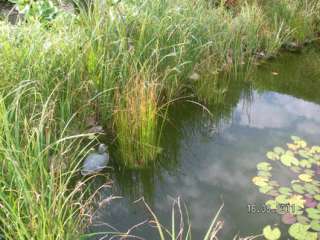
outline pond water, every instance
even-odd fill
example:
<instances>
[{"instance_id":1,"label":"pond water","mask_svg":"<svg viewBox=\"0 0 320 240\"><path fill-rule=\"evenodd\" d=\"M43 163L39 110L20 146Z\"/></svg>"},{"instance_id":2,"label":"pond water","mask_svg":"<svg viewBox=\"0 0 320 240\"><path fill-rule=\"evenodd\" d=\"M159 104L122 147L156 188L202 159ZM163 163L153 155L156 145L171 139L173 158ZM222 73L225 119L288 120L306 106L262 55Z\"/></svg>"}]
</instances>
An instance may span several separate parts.
<instances>
[{"instance_id":1,"label":"pond water","mask_svg":"<svg viewBox=\"0 0 320 240\"><path fill-rule=\"evenodd\" d=\"M283 53L278 59L264 63L255 70L246 81L231 81L223 104L210 104L209 109L212 113L213 117L198 106L190 102L184 102L172 107L170 111L170 121L164 134L165 157L156 168L142 171L112 172L113 187L102 192L102 197L108 197L110 193L124 197L113 201L110 205L99 209L89 232L102 232L110 230L106 225L98 223L107 223L124 232L130 227L145 220L150 219L150 215L142 203L133 203L133 201L143 196L165 226L171 228L171 205L174 198L180 197L187 207L191 222L193 239L202 239L212 219L224 200L224 206L220 218L225 224L219 236L223 239L231 239L237 234L244 236L260 233L265 225L279 224L281 228L285 228L280 222L279 215L270 213L258 214L248 213L248 204L262 206L268 197L260 193L251 180L256 174L256 164L266 159L266 152L276 146L282 146L289 142L291 135L301 136L312 145L319 144L320 136L320 53L319 46L304 50L302 54ZM158 239L154 229L146 224L131 232L147 239ZM280 167L273 173L279 181L286 182L292 178L291 173L284 170L279 171ZM104 234L91 238L100 239Z\"/></svg>"}]
</instances>

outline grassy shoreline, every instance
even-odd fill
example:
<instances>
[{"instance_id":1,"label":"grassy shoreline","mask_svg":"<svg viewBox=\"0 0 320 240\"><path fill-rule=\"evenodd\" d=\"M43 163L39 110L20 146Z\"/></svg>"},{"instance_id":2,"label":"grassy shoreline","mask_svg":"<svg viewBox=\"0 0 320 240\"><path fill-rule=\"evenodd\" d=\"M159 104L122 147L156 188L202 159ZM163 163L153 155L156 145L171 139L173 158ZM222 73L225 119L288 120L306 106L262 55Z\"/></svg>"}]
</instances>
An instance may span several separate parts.
<instances>
[{"instance_id":1,"label":"grassy shoreline","mask_svg":"<svg viewBox=\"0 0 320 240\"><path fill-rule=\"evenodd\" d=\"M233 74L245 63L252 61L257 55L267 57L275 55L284 43L295 42L298 47L305 41L315 38L315 33L319 31L320 1L295 0L275 1L241 1L233 7L210 1L158 0L153 1L125 1L118 4L96 1L89 11L82 11L77 15L62 12L53 20L44 24L34 19L16 26L0 20L0 112L1 128L0 151L2 171L0 185L3 190L0 196L0 229L7 239L77 239L84 223L84 207L87 203L82 192L84 181L75 186L72 181L84 156L89 149L93 134L87 134L88 120L93 118L100 125L111 128L115 135L119 161L126 159L125 167L136 168L152 163L158 153L162 127L166 119L167 107L177 99L185 97L190 88L202 103L211 98L211 94L221 94L226 88L219 76L220 72ZM213 91L205 91L206 87Z\"/></svg>"}]
</instances>

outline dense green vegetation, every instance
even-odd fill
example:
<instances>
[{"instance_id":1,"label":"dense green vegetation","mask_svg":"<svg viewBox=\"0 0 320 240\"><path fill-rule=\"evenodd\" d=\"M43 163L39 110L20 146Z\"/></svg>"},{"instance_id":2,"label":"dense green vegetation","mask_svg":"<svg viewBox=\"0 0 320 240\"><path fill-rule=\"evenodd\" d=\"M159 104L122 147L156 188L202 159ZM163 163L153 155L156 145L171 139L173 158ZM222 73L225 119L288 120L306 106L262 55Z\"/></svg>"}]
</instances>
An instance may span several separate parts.
<instances>
[{"instance_id":1,"label":"dense green vegetation","mask_svg":"<svg viewBox=\"0 0 320 240\"><path fill-rule=\"evenodd\" d=\"M77 239L84 225L87 204L82 190L83 182L76 183L75 179L82 159L97 136L87 132L89 118L93 119L115 136L116 153L118 164L130 168L140 168L153 163L161 149L159 145L162 130L170 103L192 96L205 105L213 99L221 101L228 77L219 77L236 73L240 67L255 60L256 56L270 57L275 55L284 43L294 42L299 47L307 40L313 40L318 30L320 3L316 1L301 0L269 1L237 1L233 4L225 4L219 1L198 0L194 1L179 0L129 1L115 2L93 1L87 10L80 9L78 14L56 11L48 17L41 9L27 14L25 20L13 25L0 20L0 117L1 121L0 160L2 173L0 177L0 229L6 239Z\"/></svg>"}]
</instances>

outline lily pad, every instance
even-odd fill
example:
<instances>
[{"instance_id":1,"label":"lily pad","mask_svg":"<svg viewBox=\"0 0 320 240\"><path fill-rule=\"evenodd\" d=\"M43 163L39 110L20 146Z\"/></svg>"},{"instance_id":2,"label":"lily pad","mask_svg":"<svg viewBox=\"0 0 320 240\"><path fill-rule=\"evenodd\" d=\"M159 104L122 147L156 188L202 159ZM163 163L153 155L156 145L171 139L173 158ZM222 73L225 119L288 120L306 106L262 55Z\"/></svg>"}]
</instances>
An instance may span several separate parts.
<instances>
[{"instance_id":1,"label":"lily pad","mask_svg":"<svg viewBox=\"0 0 320 240\"><path fill-rule=\"evenodd\" d=\"M304 215L304 213L301 207L294 205L290 205L289 210L290 213L297 216L301 216L303 213Z\"/></svg>"},{"instance_id":2,"label":"lily pad","mask_svg":"<svg viewBox=\"0 0 320 240\"><path fill-rule=\"evenodd\" d=\"M308 217L307 219L307 217L302 215L298 215L297 217L297 221L300 223L305 225L309 223L310 221Z\"/></svg>"},{"instance_id":3,"label":"lily pad","mask_svg":"<svg viewBox=\"0 0 320 240\"><path fill-rule=\"evenodd\" d=\"M308 193L313 194L319 193L319 191L320 189L315 185L311 183L305 183L304 186L305 189Z\"/></svg>"},{"instance_id":4,"label":"lily pad","mask_svg":"<svg viewBox=\"0 0 320 240\"><path fill-rule=\"evenodd\" d=\"M294 142L302 148L304 148L308 145L307 144L304 140L299 140L301 141L296 141Z\"/></svg>"},{"instance_id":5,"label":"lily pad","mask_svg":"<svg viewBox=\"0 0 320 240\"><path fill-rule=\"evenodd\" d=\"M260 187L268 186L268 182L267 184L268 179L265 177L259 176L257 176L253 178L252 181L254 184Z\"/></svg>"},{"instance_id":6,"label":"lily pad","mask_svg":"<svg viewBox=\"0 0 320 240\"><path fill-rule=\"evenodd\" d=\"M311 168L312 166L313 165L309 162L311 161L305 160L301 160L299 164L301 167L306 168Z\"/></svg>"},{"instance_id":7,"label":"lily pad","mask_svg":"<svg viewBox=\"0 0 320 240\"><path fill-rule=\"evenodd\" d=\"M313 182L313 185L318 186L320 187L320 181L317 180L313 180L312 184Z\"/></svg>"},{"instance_id":8,"label":"lily pad","mask_svg":"<svg viewBox=\"0 0 320 240\"><path fill-rule=\"evenodd\" d=\"M306 211L309 218L316 220L320 220L320 210L315 208L307 208Z\"/></svg>"},{"instance_id":9,"label":"lily pad","mask_svg":"<svg viewBox=\"0 0 320 240\"><path fill-rule=\"evenodd\" d=\"M305 239L312 240L316 240L317 238L317 233L309 232L310 225L306 225L299 223L294 223L294 224L290 226L288 231L289 233L289 235L298 240L307 240Z\"/></svg>"},{"instance_id":10,"label":"lily pad","mask_svg":"<svg viewBox=\"0 0 320 240\"><path fill-rule=\"evenodd\" d=\"M305 150L299 150L298 152L301 157L306 158L306 159L310 157L310 154Z\"/></svg>"},{"instance_id":11,"label":"lily pad","mask_svg":"<svg viewBox=\"0 0 320 240\"><path fill-rule=\"evenodd\" d=\"M307 197L303 198L305 199L305 201L304 205L308 208L315 208L317 205L317 200L316 202L313 198Z\"/></svg>"},{"instance_id":12,"label":"lily pad","mask_svg":"<svg viewBox=\"0 0 320 240\"><path fill-rule=\"evenodd\" d=\"M280 195L275 198L276 202L280 204L284 204L288 203L288 199L287 196L282 194L283 195Z\"/></svg>"},{"instance_id":13,"label":"lily pad","mask_svg":"<svg viewBox=\"0 0 320 240\"><path fill-rule=\"evenodd\" d=\"M266 202L266 206L281 215L281 221L286 224L291 225L289 228L289 234L292 238L299 240L316 240L318 235L313 231L320 232L320 146L308 146L306 141L301 138L296 136L292 136L293 143L287 143L287 149L280 147L276 147L271 151L267 152L266 156L270 160L278 160L292 171L290 182L290 186L280 186L278 182L272 179L273 174L271 171L273 166L268 162L262 162L257 165L258 172L256 177L252 179L253 183L258 186L260 192L274 197ZM270 233L274 230L270 226L266 226L263 231L265 239L274 239L266 234ZM275 236L277 240L281 236Z\"/></svg>"},{"instance_id":14,"label":"lily pad","mask_svg":"<svg viewBox=\"0 0 320 240\"><path fill-rule=\"evenodd\" d=\"M320 194L317 194L313 196L315 200L320 201Z\"/></svg>"},{"instance_id":15,"label":"lily pad","mask_svg":"<svg viewBox=\"0 0 320 240\"><path fill-rule=\"evenodd\" d=\"M302 186L298 184L292 184L292 189L296 192L302 194L305 192L303 186Z\"/></svg>"},{"instance_id":16,"label":"lily pad","mask_svg":"<svg viewBox=\"0 0 320 240\"><path fill-rule=\"evenodd\" d=\"M278 182L274 180L270 180L269 183L269 185L275 187L279 187L280 186Z\"/></svg>"},{"instance_id":17,"label":"lily pad","mask_svg":"<svg viewBox=\"0 0 320 240\"><path fill-rule=\"evenodd\" d=\"M306 174L301 174L298 176L300 180L307 182L312 182L312 177L310 175Z\"/></svg>"},{"instance_id":18,"label":"lily pad","mask_svg":"<svg viewBox=\"0 0 320 240\"><path fill-rule=\"evenodd\" d=\"M275 160L279 159L279 156L275 153L271 151L269 153L268 151L266 155L267 157L267 158L271 160Z\"/></svg>"},{"instance_id":19,"label":"lily pad","mask_svg":"<svg viewBox=\"0 0 320 240\"><path fill-rule=\"evenodd\" d=\"M311 153L320 153L320 146L313 146L311 149Z\"/></svg>"},{"instance_id":20,"label":"lily pad","mask_svg":"<svg viewBox=\"0 0 320 240\"><path fill-rule=\"evenodd\" d=\"M316 172L310 169L306 169L305 168L304 173L310 175L310 176L314 176L315 173Z\"/></svg>"},{"instance_id":21,"label":"lily pad","mask_svg":"<svg viewBox=\"0 0 320 240\"><path fill-rule=\"evenodd\" d=\"M290 205L294 205L295 207L297 206L303 208L304 206L305 201L301 195L295 195L291 196L288 200L288 202Z\"/></svg>"},{"instance_id":22,"label":"lily pad","mask_svg":"<svg viewBox=\"0 0 320 240\"><path fill-rule=\"evenodd\" d=\"M302 169L298 166L291 166L291 170L296 173L300 173Z\"/></svg>"},{"instance_id":23,"label":"lily pad","mask_svg":"<svg viewBox=\"0 0 320 240\"><path fill-rule=\"evenodd\" d=\"M293 144L289 143L287 145L289 149L293 150L294 151L295 151L301 147L298 145Z\"/></svg>"},{"instance_id":24,"label":"lily pad","mask_svg":"<svg viewBox=\"0 0 320 240\"><path fill-rule=\"evenodd\" d=\"M264 177L268 177L268 178L272 176L270 172L268 171L259 171L257 175L260 176Z\"/></svg>"},{"instance_id":25,"label":"lily pad","mask_svg":"<svg viewBox=\"0 0 320 240\"><path fill-rule=\"evenodd\" d=\"M310 225L312 230L319 232L320 232L320 221L318 220L315 220L311 221Z\"/></svg>"},{"instance_id":26,"label":"lily pad","mask_svg":"<svg viewBox=\"0 0 320 240\"><path fill-rule=\"evenodd\" d=\"M292 192L292 190L290 188L286 187L280 187L278 191L282 194L286 195L290 195Z\"/></svg>"},{"instance_id":27,"label":"lily pad","mask_svg":"<svg viewBox=\"0 0 320 240\"><path fill-rule=\"evenodd\" d=\"M281 219L284 224L290 224L290 225L296 222L297 220L295 216L291 214L287 213L286 213L282 215Z\"/></svg>"},{"instance_id":28,"label":"lily pad","mask_svg":"<svg viewBox=\"0 0 320 240\"><path fill-rule=\"evenodd\" d=\"M287 153L283 155L282 155L280 159L282 164L289 167L292 165L298 166L299 165L299 161L292 155Z\"/></svg>"},{"instance_id":29,"label":"lily pad","mask_svg":"<svg viewBox=\"0 0 320 240\"><path fill-rule=\"evenodd\" d=\"M257 169L261 171L270 171L272 168L270 164L271 163L265 162L259 162L261 163L257 164Z\"/></svg>"},{"instance_id":30,"label":"lily pad","mask_svg":"<svg viewBox=\"0 0 320 240\"><path fill-rule=\"evenodd\" d=\"M282 154L286 153L285 152L285 150L283 148L279 147L275 147L274 150L275 153L279 155Z\"/></svg>"},{"instance_id":31,"label":"lily pad","mask_svg":"<svg viewBox=\"0 0 320 240\"><path fill-rule=\"evenodd\" d=\"M263 236L268 240L276 240L280 239L281 235L281 233L280 229L276 227L272 229L270 225L269 225L265 227L264 226L263 232Z\"/></svg>"},{"instance_id":32,"label":"lily pad","mask_svg":"<svg viewBox=\"0 0 320 240\"><path fill-rule=\"evenodd\" d=\"M264 194L265 194L271 190L272 190L272 187L268 185L264 186L263 186L259 188L259 191Z\"/></svg>"}]
</instances>

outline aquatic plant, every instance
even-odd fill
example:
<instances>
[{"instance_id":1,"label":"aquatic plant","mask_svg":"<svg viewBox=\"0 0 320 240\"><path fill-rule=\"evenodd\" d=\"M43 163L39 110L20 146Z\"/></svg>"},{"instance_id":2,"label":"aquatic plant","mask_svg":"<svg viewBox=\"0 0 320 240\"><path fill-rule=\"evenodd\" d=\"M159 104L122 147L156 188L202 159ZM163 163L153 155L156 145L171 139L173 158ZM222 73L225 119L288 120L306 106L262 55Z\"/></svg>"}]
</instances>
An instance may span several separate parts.
<instances>
[{"instance_id":1,"label":"aquatic plant","mask_svg":"<svg viewBox=\"0 0 320 240\"><path fill-rule=\"evenodd\" d=\"M1 190L0 195L0 231L7 240L28 239L78 239L79 234L87 219L85 216L87 203L84 197L86 191L84 182L76 182L74 176L78 171L78 167L87 150L81 141L86 135L67 135L69 122L64 129L58 129L59 124L55 118L56 105L58 99L55 91L47 98L42 98L37 89L34 82L27 81L21 83L16 90L0 97L0 162L1 166L0 183Z\"/></svg>"},{"instance_id":2,"label":"aquatic plant","mask_svg":"<svg viewBox=\"0 0 320 240\"><path fill-rule=\"evenodd\" d=\"M281 235L281 232L279 228L275 227L273 229L270 225L266 225L268 226L264 227L263 232L263 236L268 240L276 240L280 239Z\"/></svg>"},{"instance_id":3,"label":"aquatic plant","mask_svg":"<svg viewBox=\"0 0 320 240\"><path fill-rule=\"evenodd\" d=\"M287 35L287 40L296 41L299 45L308 38L313 38L313 33L317 23L316 21L317 10L319 2L315 1L301 0L303 1L289 0L283 1L271 1L265 2L265 7L266 13L269 17L267 18L276 23L275 27L280 24L283 24L282 28L282 32Z\"/></svg>"},{"instance_id":4,"label":"aquatic plant","mask_svg":"<svg viewBox=\"0 0 320 240\"><path fill-rule=\"evenodd\" d=\"M134 168L139 167L145 167L151 161L155 159L160 150L160 145L159 147L161 132L161 125L165 119L160 119L160 98L161 90L156 80L157 79L151 79L155 76L148 76L144 73L140 73L133 75L123 90L116 91L115 98L114 123L117 136L117 150L120 156L119 160L123 162L126 167Z\"/></svg>"},{"instance_id":5,"label":"aquatic plant","mask_svg":"<svg viewBox=\"0 0 320 240\"><path fill-rule=\"evenodd\" d=\"M280 147L276 147L271 151L267 152L266 156L271 162L260 162L257 166L258 174L251 181L258 187L260 192L272 197L265 204L269 207L270 211L273 211L281 215L282 222L286 224L290 225L288 232L295 239L317 239L320 232L320 183L319 179L320 173L320 146L308 146L306 141L296 136L291 136L293 142L287 143L287 149ZM295 174L296 179L291 180L290 186L282 186L276 181L272 179L272 162L277 162L290 169ZM277 233L275 238L271 237L271 231L269 227L264 230L264 234L267 239L280 239L277 228Z\"/></svg>"}]
</instances>

